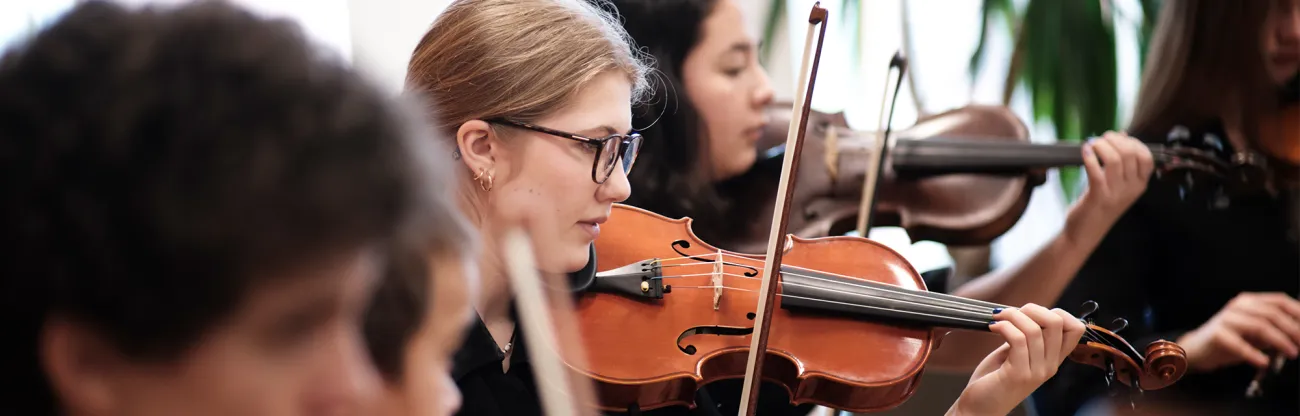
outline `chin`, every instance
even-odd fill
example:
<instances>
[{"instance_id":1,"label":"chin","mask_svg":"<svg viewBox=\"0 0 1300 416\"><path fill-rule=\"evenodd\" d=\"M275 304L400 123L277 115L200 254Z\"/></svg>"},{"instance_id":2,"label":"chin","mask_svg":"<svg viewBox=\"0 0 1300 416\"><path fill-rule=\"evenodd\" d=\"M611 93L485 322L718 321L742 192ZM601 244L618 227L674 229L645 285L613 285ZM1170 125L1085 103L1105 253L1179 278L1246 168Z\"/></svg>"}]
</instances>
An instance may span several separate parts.
<instances>
[{"instance_id":1,"label":"chin","mask_svg":"<svg viewBox=\"0 0 1300 416\"><path fill-rule=\"evenodd\" d=\"M575 245L552 251L546 260L539 259L539 267L543 272L550 273L558 273L569 274L583 269L589 261L589 242L581 245Z\"/></svg>"},{"instance_id":2,"label":"chin","mask_svg":"<svg viewBox=\"0 0 1300 416\"><path fill-rule=\"evenodd\" d=\"M719 179L730 179L741 175L749 171L755 164L757 157L755 148L750 148L745 151L738 152L732 162L729 170Z\"/></svg>"}]
</instances>

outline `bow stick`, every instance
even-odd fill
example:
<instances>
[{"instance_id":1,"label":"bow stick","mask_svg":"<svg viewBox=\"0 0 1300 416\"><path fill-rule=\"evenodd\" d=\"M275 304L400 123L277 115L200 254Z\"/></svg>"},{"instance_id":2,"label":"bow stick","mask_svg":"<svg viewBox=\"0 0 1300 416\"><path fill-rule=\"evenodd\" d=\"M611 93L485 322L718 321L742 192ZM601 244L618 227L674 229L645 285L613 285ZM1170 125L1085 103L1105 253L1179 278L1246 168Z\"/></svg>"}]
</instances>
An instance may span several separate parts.
<instances>
[{"instance_id":1,"label":"bow stick","mask_svg":"<svg viewBox=\"0 0 1300 416\"><path fill-rule=\"evenodd\" d=\"M778 193L781 197L777 199L764 267L765 273L758 296L761 302L757 305L756 320L749 351L739 414L752 416L756 410L763 360L765 356L774 303L776 298L773 289L780 274L779 270L784 251L782 243L786 238L789 214L787 210L793 199L793 182L798 168L814 84L826 30L827 10L821 7L819 1L812 6L809 18L809 25L804 45L802 61L794 104L792 111L796 118L792 120L792 125L797 124L798 128L790 128L787 137L786 148L792 150L785 153ZM814 34L820 25L815 52L811 47Z\"/></svg>"}]
</instances>

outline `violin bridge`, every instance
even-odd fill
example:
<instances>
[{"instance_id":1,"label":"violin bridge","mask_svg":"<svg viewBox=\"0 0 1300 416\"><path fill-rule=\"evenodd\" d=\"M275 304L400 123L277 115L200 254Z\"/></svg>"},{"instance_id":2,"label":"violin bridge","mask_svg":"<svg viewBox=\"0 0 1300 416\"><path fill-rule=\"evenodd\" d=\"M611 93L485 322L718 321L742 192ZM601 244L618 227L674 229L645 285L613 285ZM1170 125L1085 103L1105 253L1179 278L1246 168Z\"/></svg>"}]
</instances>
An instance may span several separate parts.
<instances>
[{"instance_id":1,"label":"violin bridge","mask_svg":"<svg viewBox=\"0 0 1300 416\"><path fill-rule=\"evenodd\" d=\"M723 255L721 250L717 250L716 257L714 264L714 269L712 274L713 298L713 308L716 312L720 307L720 302L723 290Z\"/></svg>"}]
</instances>

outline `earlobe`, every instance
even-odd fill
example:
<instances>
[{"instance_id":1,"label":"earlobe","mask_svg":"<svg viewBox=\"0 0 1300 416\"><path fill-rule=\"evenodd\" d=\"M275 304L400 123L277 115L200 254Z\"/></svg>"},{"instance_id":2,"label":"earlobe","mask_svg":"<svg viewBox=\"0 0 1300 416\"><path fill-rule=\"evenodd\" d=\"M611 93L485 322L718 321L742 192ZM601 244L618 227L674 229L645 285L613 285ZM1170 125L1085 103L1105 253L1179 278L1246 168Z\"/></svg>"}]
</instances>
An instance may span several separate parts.
<instances>
[{"instance_id":1,"label":"earlobe","mask_svg":"<svg viewBox=\"0 0 1300 416\"><path fill-rule=\"evenodd\" d=\"M111 380L115 354L107 342L85 326L61 317L52 317L46 323L41 333L39 349L40 363L61 409L67 414L108 414L114 406Z\"/></svg>"}]
</instances>

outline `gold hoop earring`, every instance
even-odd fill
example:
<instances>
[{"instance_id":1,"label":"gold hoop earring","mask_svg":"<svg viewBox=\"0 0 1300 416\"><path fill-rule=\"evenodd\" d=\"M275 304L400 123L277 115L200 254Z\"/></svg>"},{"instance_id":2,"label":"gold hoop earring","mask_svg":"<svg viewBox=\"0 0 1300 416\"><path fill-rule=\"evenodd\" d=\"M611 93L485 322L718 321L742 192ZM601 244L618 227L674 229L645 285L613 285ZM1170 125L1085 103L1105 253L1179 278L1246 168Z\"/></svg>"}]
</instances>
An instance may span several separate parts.
<instances>
[{"instance_id":1,"label":"gold hoop earring","mask_svg":"<svg viewBox=\"0 0 1300 416\"><path fill-rule=\"evenodd\" d=\"M490 191L493 186L493 175L488 173L485 168L481 168L479 172L473 179L479 183L481 188L485 191ZM486 181L482 180L486 178Z\"/></svg>"}]
</instances>

